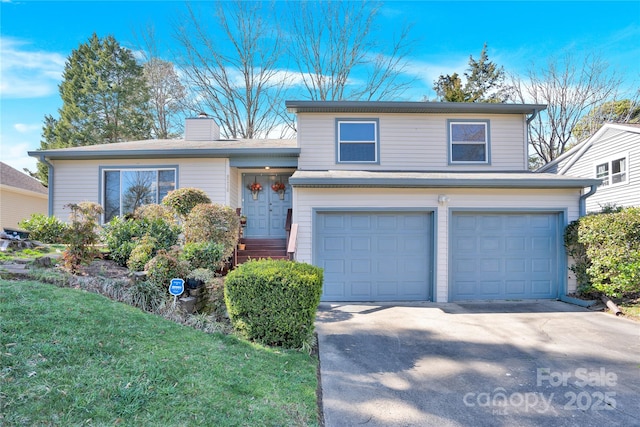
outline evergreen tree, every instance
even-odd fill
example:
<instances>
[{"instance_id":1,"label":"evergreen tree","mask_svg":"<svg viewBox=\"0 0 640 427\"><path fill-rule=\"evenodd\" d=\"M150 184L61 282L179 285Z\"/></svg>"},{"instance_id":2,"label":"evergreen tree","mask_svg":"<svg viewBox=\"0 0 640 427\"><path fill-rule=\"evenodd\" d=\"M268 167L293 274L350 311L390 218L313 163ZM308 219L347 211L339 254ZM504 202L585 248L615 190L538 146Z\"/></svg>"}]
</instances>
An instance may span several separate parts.
<instances>
[{"instance_id":1,"label":"evergreen tree","mask_svg":"<svg viewBox=\"0 0 640 427\"><path fill-rule=\"evenodd\" d=\"M485 42L480 57L477 61L471 55L469 61L469 67L464 74L466 82L463 86L460 78L457 73L450 75L440 75L433 88L436 92L440 101L451 102L473 102L504 103L510 99L511 91L510 87L505 83L505 73L503 67L499 67L493 62L489 60L487 52L487 46Z\"/></svg>"},{"instance_id":2,"label":"evergreen tree","mask_svg":"<svg viewBox=\"0 0 640 427\"><path fill-rule=\"evenodd\" d=\"M132 140L146 139L150 137L151 119L149 112L149 91L143 73L143 67L137 64L130 50L122 48L112 35L101 39L94 33L88 41L73 51L67 60L59 90L63 103L57 120L48 114L45 119L40 149L48 149L83 146ZM38 164L38 177L42 182L47 183L48 171L44 165Z\"/></svg>"},{"instance_id":3,"label":"evergreen tree","mask_svg":"<svg viewBox=\"0 0 640 427\"><path fill-rule=\"evenodd\" d=\"M574 127L571 132L576 141L579 142L589 137L599 130L601 126L607 123L640 123L640 104L639 100L624 99L620 100L609 101L595 107L586 115L582 117Z\"/></svg>"}]
</instances>

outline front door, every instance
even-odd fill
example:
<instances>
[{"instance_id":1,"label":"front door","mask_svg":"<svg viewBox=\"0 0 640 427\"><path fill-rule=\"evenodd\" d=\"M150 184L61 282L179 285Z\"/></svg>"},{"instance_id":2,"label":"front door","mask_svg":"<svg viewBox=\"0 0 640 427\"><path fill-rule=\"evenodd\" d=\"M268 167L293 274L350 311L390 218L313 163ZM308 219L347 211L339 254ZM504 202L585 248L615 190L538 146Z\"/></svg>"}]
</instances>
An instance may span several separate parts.
<instances>
[{"instance_id":1,"label":"front door","mask_svg":"<svg viewBox=\"0 0 640 427\"><path fill-rule=\"evenodd\" d=\"M243 214L247 216L247 224L244 230L244 236L251 238L257 237L270 238L286 238L285 224L288 210L292 207L291 198L291 188L287 182L290 175L274 174L248 174L243 174ZM278 183L283 183L285 188L284 192L277 192L271 187ZM263 188L259 191L251 191L251 185L257 183Z\"/></svg>"}]
</instances>

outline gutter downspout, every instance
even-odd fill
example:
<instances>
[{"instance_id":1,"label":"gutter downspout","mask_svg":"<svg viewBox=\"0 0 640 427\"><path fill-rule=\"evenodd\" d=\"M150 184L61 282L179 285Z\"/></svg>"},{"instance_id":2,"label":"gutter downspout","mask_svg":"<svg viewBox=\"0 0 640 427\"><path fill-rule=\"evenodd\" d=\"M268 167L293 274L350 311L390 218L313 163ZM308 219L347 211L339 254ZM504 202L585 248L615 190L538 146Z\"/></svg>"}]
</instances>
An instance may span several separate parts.
<instances>
[{"instance_id":1,"label":"gutter downspout","mask_svg":"<svg viewBox=\"0 0 640 427\"><path fill-rule=\"evenodd\" d=\"M596 191L598 186L596 185L591 185L591 187L590 191L585 194L581 195L579 199L579 217L585 216L586 214L586 200L589 196L593 195Z\"/></svg>"},{"instance_id":2,"label":"gutter downspout","mask_svg":"<svg viewBox=\"0 0 640 427\"><path fill-rule=\"evenodd\" d=\"M524 163L525 170L529 170L529 153L528 155L529 149L529 126L532 121L536 118L539 112L539 110L538 109L534 109L532 114L531 115L531 116L526 119L525 142L525 150L526 154L525 165Z\"/></svg>"},{"instance_id":3,"label":"gutter downspout","mask_svg":"<svg viewBox=\"0 0 640 427\"><path fill-rule=\"evenodd\" d=\"M54 174L54 167L46 158L44 154L40 154L38 157L40 161L48 166L48 212L49 216L53 216L53 206L54 196L53 198L54 190L54 186L53 182Z\"/></svg>"}]
</instances>

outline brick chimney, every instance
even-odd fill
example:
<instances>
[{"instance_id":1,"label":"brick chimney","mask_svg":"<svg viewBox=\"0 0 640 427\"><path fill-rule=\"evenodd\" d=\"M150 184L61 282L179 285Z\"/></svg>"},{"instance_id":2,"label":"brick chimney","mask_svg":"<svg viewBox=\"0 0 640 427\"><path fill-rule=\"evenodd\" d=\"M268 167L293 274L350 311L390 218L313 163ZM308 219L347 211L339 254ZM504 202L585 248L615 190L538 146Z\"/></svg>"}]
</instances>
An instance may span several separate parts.
<instances>
[{"instance_id":1,"label":"brick chimney","mask_svg":"<svg viewBox=\"0 0 640 427\"><path fill-rule=\"evenodd\" d=\"M211 141L220 139L220 133L219 126L216 124L214 119L202 111L196 118L187 118L185 124L185 140L200 141Z\"/></svg>"}]
</instances>

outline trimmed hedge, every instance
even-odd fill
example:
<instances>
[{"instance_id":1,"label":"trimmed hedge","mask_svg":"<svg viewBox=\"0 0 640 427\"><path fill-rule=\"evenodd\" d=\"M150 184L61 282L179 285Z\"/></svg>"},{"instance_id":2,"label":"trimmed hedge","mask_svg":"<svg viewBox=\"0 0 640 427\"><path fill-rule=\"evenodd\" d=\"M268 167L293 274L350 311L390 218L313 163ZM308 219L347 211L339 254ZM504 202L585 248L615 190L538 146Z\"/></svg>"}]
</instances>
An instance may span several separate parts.
<instances>
[{"instance_id":1,"label":"trimmed hedge","mask_svg":"<svg viewBox=\"0 0 640 427\"><path fill-rule=\"evenodd\" d=\"M242 264L228 274L225 279L224 298L232 325L237 332L248 339L268 345L282 346L288 348L302 348L313 339L314 321L322 292L323 272L321 268L307 264L284 260L268 260L251 261Z\"/></svg>"},{"instance_id":2,"label":"trimmed hedge","mask_svg":"<svg viewBox=\"0 0 640 427\"><path fill-rule=\"evenodd\" d=\"M640 292L640 208L625 208L619 212L587 216L580 219L578 230L578 242L586 247L586 253L591 263L586 270L591 280L591 286L606 295L614 297Z\"/></svg>"}]
</instances>

